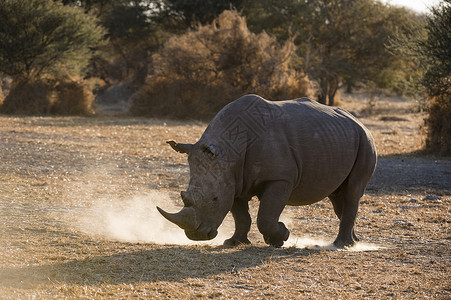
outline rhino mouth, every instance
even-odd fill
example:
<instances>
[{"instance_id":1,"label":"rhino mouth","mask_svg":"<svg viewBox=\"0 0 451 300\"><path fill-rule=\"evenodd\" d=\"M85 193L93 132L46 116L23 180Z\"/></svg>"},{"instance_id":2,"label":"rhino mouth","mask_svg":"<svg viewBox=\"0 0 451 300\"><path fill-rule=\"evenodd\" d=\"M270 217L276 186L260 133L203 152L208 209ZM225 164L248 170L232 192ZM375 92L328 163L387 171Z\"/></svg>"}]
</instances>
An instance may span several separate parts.
<instances>
[{"instance_id":1,"label":"rhino mouth","mask_svg":"<svg viewBox=\"0 0 451 300\"><path fill-rule=\"evenodd\" d=\"M190 240L199 241L206 240L210 240L216 237L218 233L217 229L213 227L200 228L204 226L200 226L197 230L193 231L189 231L185 230L185 234Z\"/></svg>"},{"instance_id":2,"label":"rhino mouth","mask_svg":"<svg viewBox=\"0 0 451 300\"><path fill-rule=\"evenodd\" d=\"M185 230L185 234L189 239L198 241L201 240L210 240L216 237L218 233L216 226L204 222L199 218L197 213L194 207L190 206L184 206L180 212L176 213L168 213L157 206L158 211L167 219L181 228Z\"/></svg>"}]
</instances>

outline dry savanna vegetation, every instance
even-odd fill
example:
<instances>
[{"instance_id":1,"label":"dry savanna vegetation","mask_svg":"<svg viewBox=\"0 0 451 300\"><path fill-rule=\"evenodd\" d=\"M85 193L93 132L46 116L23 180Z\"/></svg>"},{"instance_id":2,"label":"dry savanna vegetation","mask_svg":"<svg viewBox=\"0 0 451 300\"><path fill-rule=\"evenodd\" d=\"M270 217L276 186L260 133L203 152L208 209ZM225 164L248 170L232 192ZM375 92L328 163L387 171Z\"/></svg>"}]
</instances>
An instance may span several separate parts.
<instances>
[{"instance_id":1,"label":"dry savanna vegetation","mask_svg":"<svg viewBox=\"0 0 451 300\"><path fill-rule=\"evenodd\" d=\"M199 27L196 31L190 31L184 35L172 37L152 58L153 62L154 74L148 77L145 86L131 97L130 113L139 116L166 116L174 118L209 120L226 104L246 93L258 94L274 100L280 100L296 98L311 95L311 84L306 75L294 69L291 64L295 46L292 40L287 40L284 45L280 46L276 39L263 32L259 34L254 34L248 29L245 18L241 17L236 11L224 11L217 19L215 23Z\"/></svg>"},{"instance_id":2,"label":"dry savanna vegetation","mask_svg":"<svg viewBox=\"0 0 451 300\"><path fill-rule=\"evenodd\" d=\"M0 116L0 294L2 299L63 299L141 298L182 299L205 298L244 299L276 299L313 298L317 299L392 298L405 299L426 298L449 299L451 295L450 272L451 162L419 154L423 141L420 129L424 115L417 112L415 104L402 99L381 99L370 104L356 94L352 97L342 97L340 105L354 112L370 129L375 137L379 153L379 166L361 202L356 228L361 241L356 249L335 251L328 244L334 239L338 229L338 221L328 200L306 207L287 207L281 217L291 231L291 238L285 247L278 249L266 246L254 223L250 235L253 245L234 248L221 247L222 240L231 234L231 220L227 218L215 240L205 243L191 243L183 237L183 231L173 227L156 213L155 204L174 211L182 205L177 193L187 187L189 172L185 156L174 152L163 142L169 138L189 143L200 137L207 123L124 117L26 117ZM258 200L252 200L251 214L255 217Z\"/></svg>"}]
</instances>

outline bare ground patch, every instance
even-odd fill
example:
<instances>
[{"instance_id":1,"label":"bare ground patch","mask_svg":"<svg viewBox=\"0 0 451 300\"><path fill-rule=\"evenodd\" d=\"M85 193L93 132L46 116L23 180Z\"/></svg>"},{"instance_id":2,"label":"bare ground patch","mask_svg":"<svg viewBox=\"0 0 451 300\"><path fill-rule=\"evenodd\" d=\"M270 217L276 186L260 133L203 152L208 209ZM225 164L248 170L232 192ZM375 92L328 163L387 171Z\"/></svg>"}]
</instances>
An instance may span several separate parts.
<instances>
[{"instance_id":1,"label":"bare ground patch","mask_svg":"<svg viewBox=\"0 0 451 300\"><path fill-rule=\"evenodd\" d=\"M180 239L167 244L166 236L152 236L151 231L171 235L170 229L156 226L159 216L150 212L156 200L169 202L166 207L182 205L177 193L186 187L189 175L185 157L174 152L163 142L168 139L191 142L199 138L206 125L202 123L185 123L163 120L127 118L27 117L0 117L0 296L5 299L30 298L207 298L401 298L451 298L450 271L451 164L449 160L418 155L422 140L419 129L424 114L413 112L410 102L382 101L380 110L374 115L361 115L361 120L372 130L380 154L378 167L366 194L362 199L356 229L362 242L380 247L371 251L331 251L324 247L289 247L278 249L266 247L254 223L250 236L253 246L226 249L220 245L222 239L211 243L183 244ZM293 237L306 238L322 245L333 240L338 230L338 223L329 200L310 206L286 209L283 218ZM344 99L341 104L346 108L360 107L355 99ZM124 229L125 237L105 234ZM108 229L118 218L125 222L112 229ZM228 220L222 229L226 237L230 232ZM143 230L137 238L126 240L139 229ZM251 214L255 217L257 200L253 200Z\"/></svg>"}]
</instances>

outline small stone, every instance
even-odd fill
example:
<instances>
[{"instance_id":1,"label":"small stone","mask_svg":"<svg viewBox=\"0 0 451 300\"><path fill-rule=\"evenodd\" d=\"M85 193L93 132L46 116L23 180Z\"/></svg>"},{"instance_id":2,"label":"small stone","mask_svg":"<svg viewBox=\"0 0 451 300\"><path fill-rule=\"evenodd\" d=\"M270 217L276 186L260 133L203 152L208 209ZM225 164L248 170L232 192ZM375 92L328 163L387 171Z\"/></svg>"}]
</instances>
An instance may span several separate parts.
<instances>
[{"instance_id":1,"label":"small stone","mask_svg":"<svg viewBox=\"0 0 451 300\"><path fill-rule=\"evenodd\" d=\"M394 219L396 220L393 220L395 225L396 225L410 226L408 227L412 226L414 225L410 222L407 221L407 220Z\"/></svg>"}]
</instances>

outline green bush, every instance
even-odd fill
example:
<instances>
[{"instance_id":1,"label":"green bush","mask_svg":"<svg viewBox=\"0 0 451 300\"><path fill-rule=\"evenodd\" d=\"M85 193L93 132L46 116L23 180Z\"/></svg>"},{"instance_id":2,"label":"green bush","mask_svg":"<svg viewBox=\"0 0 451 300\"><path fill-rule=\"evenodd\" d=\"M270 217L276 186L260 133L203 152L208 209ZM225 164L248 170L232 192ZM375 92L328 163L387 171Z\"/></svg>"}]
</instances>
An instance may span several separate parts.
<instances>
[{"instance_id":1,"label":"green bush","mask_svg":"<svg viewBox=\"0 0 451 300\"><path fill-rule=\"evenodd\" d=\"M92 48L98 46L102 40L105 33L104 29L97 25L96 19L86 14L81 10L74 7L63 6L60 1L44 0L18 0L14 1L0 1L0 59L0 71L11 76L32 77L37 78L43 74L60 74L67 71L73 75L79 75L87 65L92 54Z\"/></svg>"},{"instance_id":2,"label":"green bush","mask_svg":"<svg viewBox=\"0 0 451 300\"><path fill-rule=\"evenodd\" d=\"M172 37L164 45L152 58L153 62L153 74L147 78L145 86L132 96L130 112L135 115L156 116L164 116L178 118L191 118L208 120L227 103L247 93L254 93L273 100L278 100L308 96L310 92L310 83L305 75L294 70L291 66L291 56L294 50L294 43L290 40L283 45L279 45L276 40L265 33L257 34L252 33L248 30L245 18L240 16L236 11L225 11L210 25L200 26L197 30L188 32L184 35Z\"/></svg>"}]
</instances>

